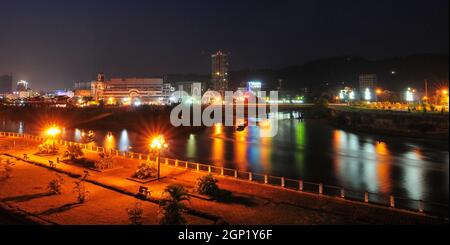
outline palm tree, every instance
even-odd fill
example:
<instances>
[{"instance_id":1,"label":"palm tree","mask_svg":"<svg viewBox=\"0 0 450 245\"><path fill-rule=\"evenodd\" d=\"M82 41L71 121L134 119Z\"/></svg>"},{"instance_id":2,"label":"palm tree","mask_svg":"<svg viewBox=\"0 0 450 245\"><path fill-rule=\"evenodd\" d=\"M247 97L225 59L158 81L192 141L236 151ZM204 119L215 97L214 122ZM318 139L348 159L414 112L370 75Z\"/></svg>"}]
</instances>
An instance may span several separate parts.
<instances>
[{"instance_id":1,"label":"palm tree","mask_svg":"<svg viewBox=\"0 0 450 245\"><path fill-rule=\"evenodd\" d=\"M187 206L182 202L190 200L189 194L183 186L179 185L169 185L164 191L166 197L160 201L160 207L162 211L163 216L160 221L160 224L165 225L185 225L186 221L182 214Z\"/></svg>"}]
</instances>

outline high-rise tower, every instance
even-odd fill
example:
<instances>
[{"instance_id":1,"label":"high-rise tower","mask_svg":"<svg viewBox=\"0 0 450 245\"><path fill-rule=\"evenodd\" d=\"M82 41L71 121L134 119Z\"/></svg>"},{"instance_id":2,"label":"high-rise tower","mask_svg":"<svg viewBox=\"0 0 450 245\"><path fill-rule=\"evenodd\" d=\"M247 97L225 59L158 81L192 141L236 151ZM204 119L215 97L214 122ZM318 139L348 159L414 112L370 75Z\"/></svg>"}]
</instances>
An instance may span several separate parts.
<instances>
[{"instance_id":1,"label":"high-rise tower","mask_svg":"<svg viewBox=\"0 0 450 245\"><path fill-rule=\"evenodd\" d=\"M219 51L218 52L212 55L212 71L211 78L212 86L214 90L220 93L221 93L223 97L225 92L229 89L228 72L229 66L228 59L228 55Z\"/></svg>"}]
</instances>

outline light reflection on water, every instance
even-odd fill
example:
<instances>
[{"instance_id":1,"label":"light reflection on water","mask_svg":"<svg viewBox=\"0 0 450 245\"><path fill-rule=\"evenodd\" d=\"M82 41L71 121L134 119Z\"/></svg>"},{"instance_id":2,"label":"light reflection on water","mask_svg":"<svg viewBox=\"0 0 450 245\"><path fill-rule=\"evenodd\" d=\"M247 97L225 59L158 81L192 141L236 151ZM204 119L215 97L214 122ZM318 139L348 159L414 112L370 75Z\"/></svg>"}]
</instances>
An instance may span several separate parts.
<instances>
[{"instance_id":1,"label":"light reflection on water","mask_svg":"<svg viewBox=\"0 0 450 245\"><path fill-rule=\"evenodd\" d=\"M120 136L119 141L119 145L118 147L120 151L126 151L130 150L131 145L130 144L130 140L128 135L128 131L124 129L121 133Z\"/></svg>"},{"instance_id":2,"label":"light reflection on water","mask_svg":"<svg viewBox=\"0 0 450 245\"><path fill-rule=\"evenodd\" d=\"M107 152L108 151L109 151L117 149L116 144L116 139L114 135L112 134L107 134L104 138L103 142L103 146ZM127 140L123 140L124 142ZM127 136L126 134L125 136Z\"/></svg>"},{"instance_id":3,"label":"light reflection on water","mask_svg":"<svg viewBox=\"0 0 450 245\"><path fill-rule=\"evenodd\" d=\"M358 190L367 190L371 192L386 194L397 193L409 198L431 200L448 203L449 169L449 160L448 143L433 143L401 138L372 136L335 129L319 121L301 121L292 119L280 121L278 135L273 138L259 138L259 127L249 127L240 133L231 128L226 128L219 124L202 132L170 140L170 151L166 154L171 157L180 159L249 171L330 184ZM98 145L108 149L129 150L145 152L148 147L142 142L147 142L142 134L124 130L108 135L107 132L96 131L95 139ZM27 125L22 122L15 123L8 121L0 123L3 131L7 131L36 133L31 130L27 131ZM81 129L64 129L63 135L66 139L81 142Z\"/></svg>"},{"instance_id":4,"label":"light reflection on water","mask_svg":"<svg viewBox=\"0 0 450 245\"><path fill-rule=\"evenodd\" d=\"M82 132L81 130L77 128L77 129L74 130L74 138L75 142L81 142L82 140Z\"/></svg>"},{"instance_id":5,"label":"light reflection on water","mask_svg":"<svg viewBox=\"0 0 450 245\"><path fill-rule=\"evenodd\" d=\"M195 157L197 153L197 149L196 144L197 146L196 140L196 136L193 134L192 133L189 137L188 141L187 139L186 149L187 157L190 158L195 158Z\"/></svg>"},{"instance_id":6,"label":"light reflection on water","mask_svg":"<svg viewBox=\"0 0 450 245\"><path fill-rule=\"evenodd\" d=\"M212 144L211 159L213 163L217 166L223 167L224 166L225 152L225 143L223 139L223 126L220 124L215 124L214 126L214 130L212 136Z\"/></svg>"}]
</instances>

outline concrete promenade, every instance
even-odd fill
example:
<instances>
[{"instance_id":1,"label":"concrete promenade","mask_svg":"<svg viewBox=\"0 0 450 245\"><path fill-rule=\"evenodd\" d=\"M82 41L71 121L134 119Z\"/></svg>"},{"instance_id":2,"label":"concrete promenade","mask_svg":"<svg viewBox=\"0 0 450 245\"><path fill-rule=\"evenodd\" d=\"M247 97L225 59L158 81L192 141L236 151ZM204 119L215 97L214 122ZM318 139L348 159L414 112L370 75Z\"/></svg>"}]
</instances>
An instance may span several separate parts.
<instances>
[{"instance_id":1,"label":"concrete promenade","mask_svg":"<svg viewBox=\"0 0 450 245\"><path fill-rule=\"evenodd\" d=\"M9 206L17 208L50 223L63 224L129 224L125 209L137 201L143 203L145 224L157 224L158 210L158 201L165 187L171 184L179 184L185 186L190 192L194 191L197 179L205 174L163 165L161 171L163 180L142 184L127 179L143 160L116 157L116 165L121 167L105 172L100 172L89 170L91 183L86 184L90 194L86 203L81 205L75 203L75 194L71 193L76 175L82 175L86 169L78 166L61 163L53 170L48 165L49 160L55 161L58 156L44 157L33 155L37 150L37 142L22 138L0 137L0 158L9 159L15 163L12 178L0 182L0 202ZM211 201L193 196L188 204L189 212L185 215L190 224L305 224L309 225L324 224L448 224L448 220L438 219L422 214L357 202L282 189L277 187L248 182L226 177L217 176L220 188L232 192L232 197L226 202ZM45 190L48 183L55 175L57 170L65 178L64 193L59 196L46 194ZM152 200L143 202L131 196L138 191L139 186L147 186L151 191ZM98 153L85 151L85 158L98 159ZM23 154L29 154L29 161L22 161ZM65 148L61 147L60 152Z\"/></svg>"}]
</instances>

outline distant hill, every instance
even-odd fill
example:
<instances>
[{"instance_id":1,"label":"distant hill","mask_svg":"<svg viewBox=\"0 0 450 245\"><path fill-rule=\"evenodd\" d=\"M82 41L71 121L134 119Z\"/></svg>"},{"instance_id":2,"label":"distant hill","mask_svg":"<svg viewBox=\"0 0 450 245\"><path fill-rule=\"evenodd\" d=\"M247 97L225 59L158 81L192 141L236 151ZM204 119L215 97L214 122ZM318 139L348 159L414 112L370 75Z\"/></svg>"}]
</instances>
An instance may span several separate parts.
<instances>
[{"instance_id":1,"label":"distant hill","mask_svg":"<svg viewBox=\"0 0 450 245\"><path fill-rule=\"evenodd\" d=\"M414 87L421 91L425 79L429 80L430 87L433 89L433 84L437 85L448 84L449 73L448 69L449 65L449 58L448 54L417 54L403 57L397 57L379 60L368 60L363 57L351 56L336 57L316 60L300 65L293 66L280 69L265 69L230 71L230 82L233 89L237 88L244 82L252 80L261 80L265 86L265 90L275 89L278 85L281 78L282 82L282 88L289 90L300 90L305 87L314 94L318 94L324 91L338 89L336 88L345 85L357 87L359 75L365 73L374 73L378 75L380 88L396 91L401 91L409 87ZM169 75L167 76L181 80L192 80L209 81L209 75L194 75Z\"/></svg>"}]
</instances>

